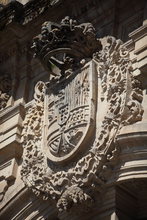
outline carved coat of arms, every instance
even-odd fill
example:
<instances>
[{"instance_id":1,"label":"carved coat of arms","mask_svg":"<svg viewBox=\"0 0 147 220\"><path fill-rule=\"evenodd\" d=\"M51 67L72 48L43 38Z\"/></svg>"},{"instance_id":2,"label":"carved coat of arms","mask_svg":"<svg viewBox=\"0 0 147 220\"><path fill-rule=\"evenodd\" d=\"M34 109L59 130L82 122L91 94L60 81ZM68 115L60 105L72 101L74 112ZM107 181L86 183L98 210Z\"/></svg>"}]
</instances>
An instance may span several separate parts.
<instances>
[{"instance_id":1,"label":"carved coat of arms","mask_svg":"<svg viewBox=\"0 0 147 220\"><path fill-rule=\"evenodd\" d=\"M83 146L84 149L86 143L89 139L90 135L94 132L96 111L96 105L95 107L96 99L96 78L97 73L92 73L94 67L93 63L91 63L86 65L78 71L71 74L68 78L64 78L60 80L54 84L49 84L45 97L45 106L46 106L44 114L46 119L45 135L46 137L45 151L48 155L49 159L56 162L56 161L60 162L68 160L75 155L77 151L81 151Z\"/></svg>"},{"instance_id":2,"label":"carved coat of arms","mask_svg":"<svg viewBox=\"0 0 147 220\"><path fill-rule=\"evenodd\" d=\"M41 34L34 38L33 48L35 49L35 55L49 72L49 83L38 82L36 86L34 95L35 103L28 111L24 123L23 136L24 156L23 154L22 176L24 183L38 195L42 195L43 199L51 198L57 201L57 206L60 211L65 210L77 203L86 205L91 199L90 191L100 191L105 185L112 172L112 167L116 161L116 156L119 152L116 143L117 135L121 128L126 125L141 120L143 111L141 106L142 98L142 92L138 81L133 78L131 63L129 57L129 53L121 41L109 36L102 39L97 39L94 27L89 23L80 24L67 17L58 24L50 22L45 22L42 27Z\"/></svg>"}]
</instances>

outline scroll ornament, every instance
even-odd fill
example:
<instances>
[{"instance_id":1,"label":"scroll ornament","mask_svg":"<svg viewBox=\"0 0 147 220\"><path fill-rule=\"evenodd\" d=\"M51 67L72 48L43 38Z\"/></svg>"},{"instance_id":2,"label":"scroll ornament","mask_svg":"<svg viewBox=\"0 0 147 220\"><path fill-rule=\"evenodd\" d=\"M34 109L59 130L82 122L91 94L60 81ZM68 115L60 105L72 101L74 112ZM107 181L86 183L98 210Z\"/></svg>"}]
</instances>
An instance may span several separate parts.
<instances>
[{"instance_id":1,"label":"scroll ornament","mask_svg":"<svg viewBox=\"0 0 147 220\"><path fill-rule=\"evenodd\" d=\"M51 199L55 200L59 211L65 211L78 204L80 204L88 207L92 201L91 192L96 191L100 192L105 186L112 172L113 167L117 161L117 155L119 152L116 142L118 133L123 126L134 123L142 119L143 110L141 105L142 99L142 92L139 81L132 76L132 65L129 57L129 53L121 41L110 36L100 39L96 39L95 31L92 25L88 23L90 30L86 32L86 24L82 25L78 25L70 19L66 19L67 27L63 21L60 25L51 25L51 23L45 23L46 34L47 38L40 36L35 40L36 56L38 56L44 66L49 67L50 63L56 63L61 71L59 75L52 72L48 83L38 82L35 87L34 98L35 102L33 106L29 108L24 121L24 125L22 139L24 149L21 175L24 182L36 195L40 195L44 200ZM82 73L82 70L88 62L93 62L96 68L96 78L100 92L95 100L95 105L103 109L100 114L102 116L95 123L100 125L93 131L95 137L90 141L88 145L84 141L84 146L78 155L75 150L75 158L72 154L76 146L71 144L73 147L71 151L57 151L49 158L44 150L44 138L45 134L43 131L46 124L45 112L46 107L45 103L46 95L46 91L51 90L53 83L57 89L57 85L63 80L67 86L79 77L81 73L76 76L75 72L78 67ZM88 44L94 42L91 47L87 46L82 48L83 52L78 48L78 54L75 54L75 46L83 42L75 42L73 38L80 29L80 36L89 40ZM69 120L73 110L64 122L62 127L59 122L58 127L62 128L62 132L66 138L69 130L65 128ZM69 54L63 57L62 62L54 56L58 51ZM64 150L63 137L59 133L60 139L60 147ZM59 39L53 35L55 33L63 37ZM88 50L87 57L84 58L84 50ZM67 162L62 163L62 159L67 158ZM76 131L81 132L77 124ZM83 84L81 89L85 88L87 84ZM69 50L65 49L70 45L72 45ZM57 162L51 159L57 157ZM71 159L68 159L68 155L72 155ZM66 35L68 39L63 38L65 33ZM67 61L72 60L68 66ZM86 94L90 93L88 88ZM44 47L42 45L44 38ZM57 97L56 92L54 97Z\"/></svg>"}]
</instances>

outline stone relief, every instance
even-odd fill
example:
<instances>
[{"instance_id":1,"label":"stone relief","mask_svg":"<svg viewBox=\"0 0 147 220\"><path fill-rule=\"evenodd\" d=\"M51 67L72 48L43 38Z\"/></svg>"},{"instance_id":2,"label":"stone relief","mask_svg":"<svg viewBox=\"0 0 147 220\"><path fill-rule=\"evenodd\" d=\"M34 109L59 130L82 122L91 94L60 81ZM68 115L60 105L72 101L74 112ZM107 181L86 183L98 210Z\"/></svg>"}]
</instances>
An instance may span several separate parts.
<instances>
[{"instance_id":1,"label":"stone relief","mask_svg":"<svg viewBox=\"0 0 147 220\"><path fill-rule=\"evenodd\" d=\"M31 47L35 50L34 56L39 58L46 69L49 70L51 75L55 76L56 79L61 76L70 74L70 72L75 70L80 67L85 63L85 60L91 59L94 52L98 51L101 47L100 41L96 38L95 31L94 27L90 23L78 24L76 20L72 20L67 16L62 20L60 24L55 23L51 22L44 22L41 29L41 34L35 37L33 41L33 46ZM55 73L52 69L52 65L56 66L60 69L59 73Z\"/></svg>"},{"instance_id":2,"label":"stone relief","mask_svg":"<svg viewBox=\"0 0 147 220\"><path fill-rule=\"evenodd\" d=\"M72 152L74 152L79 149L79 145L81 146L85 138L93 129L95 117L93 105L94 95L93 95L96 91L96 87L92 81L92 76L89 65L82 69L80 73L76 74L76 76L72 74L67 80L63 79L48 87L47 98L45 102L48 109L45 113L45 119L49 118L49 124L46 131L47 137L47 141L46 145L49 149L49 153L48 157L52 160L56 161L57 157L59 161L66 160ZM48 152L48 149L45 150Z\"/></svg>"},{"instance_id":3,"label":"stone relief","mask_svg":"<svg viewBox=\"0 0 147 220\"><path fill-rule=\"evenodd\" d=\"M134 123L142 119L143 110L141 105L142 99L142 91L139 82L133 78L132 71L132 66L129 57L129 53L121 41L109 36L102 39L97 39L94 28L91 23L80 24L67 17L58 24L47 22L43 24L41 34L34 39L33 47L35 50L35 54L50 73L49 82L45 83L39 81L35 87L34 99L35 103L28 111L25 118L22 138L22 142L24 147L23 161L21 174L24 182L36 195L41 195L44 200L51 199L56 200L58 211L65 211L70 209L78 204L90 206L92 199L92 191L100 192L105 187L115 165L119 151L117 144L117 135L123 126ZM58 66L59 70L56 74L52 68L52 65Z\"/></svg>"},{"instance_id":4,"label":"stone relief","mask_svg":"<svg viewBox=\"0 0 147 220\"><path fill-rule=\"evenodd\" d=\"M0 110L4 109L7 105L8 101L9 100L12 87L12 83L9 75L5 74L5 75L0 76Z\"/></svg>"}]
</instances>

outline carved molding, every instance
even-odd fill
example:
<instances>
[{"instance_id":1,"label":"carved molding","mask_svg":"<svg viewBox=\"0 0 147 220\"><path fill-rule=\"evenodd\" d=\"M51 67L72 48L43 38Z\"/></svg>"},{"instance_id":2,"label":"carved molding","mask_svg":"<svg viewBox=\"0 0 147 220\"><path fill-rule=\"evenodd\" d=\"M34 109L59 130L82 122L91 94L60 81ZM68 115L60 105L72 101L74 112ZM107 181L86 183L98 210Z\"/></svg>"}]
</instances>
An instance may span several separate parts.
<instances>
[{"instance_id":1,"label":"carved molding","mask_svg":"<svg viewBox=\"0 0 147 220\"><path fill-rule=\"evenodd\" d=\"M42 14L48 9L52 7L56 7L57 5L61 3L61 0L55 0L47 1L49 0L30 1L26 4L22 4L18 1L10 1L7 5L6 2L8 1L4 0L3 0L1 6L1 14L0 19L1 23L0 28L2 29L6 26L13 22L17 22L17 23L25 25L26 24L33 20L35 18Z\"/></svg>"},{"instance_id":2,"label":"carved molding","mask_svg":"<svg viewBox=\"0 0 147 220\"><path fill-rule=\"evenodd\" d=\"M2 164L0 164L1 177L0 178L0 201L2 201L6 192L11 185L13 183L9 181L14 181L16 178L18 166L17 162L15 158L13 158Z\"/></svg>"},{"instance_id":3,"label":"carved molding","mask_svg":"<svg viewBox=\"0 0 147 220\"><path fill-rule=\"evenodd\" d=\"M57 201L57 208L61 211L65 211L72 207L83 203L89 205L92 200L90 192L95 191L101 192L108 180L116 163L119 149L116 143L117 136L121 128L126 125L134 123L141 120L143 112L141 104L142 100L142 92L139 82L133 78L132 71L132 66L129 57L129 53L120 40L117 40L113 37L108 36L102 39L97 40L98 44L97 50L92 50L92 54L85 59L82 65L75 69L70 67L65 69L61 68L62 73L58 75L51 73L49 83L38 82L35 88L35 92L34 96L35 102L33 107L28 110L24 123L23 135L22 140L24 148L23 162L21 174L24 182L37 195L41 195L45 201L50 198ZM73 112L81 107L85 110L85 124L82 124L82 119L80 119L80 123L73 125L72 120ZM66 57L74 59L79 63L85 58L71 53L66 53ZM55 56L55 48L45 47L45 54L48 52ZM64 48L70 47L68 42L60 47L60 54L65 54ZM70 132L77 142L70 147L72 140L71 135L69 139L68 138ZM80 97L84 99L87 98L87 108L84 102L77 103ZM57 140L64 134L66 138L67 142ZM47 61L54 60L49 54ZM86 85L82 80L87 75ZM94 36L89 38L89 43L96 37ZM70 103L74 103L74 98L76 101L72 109ZM80 118L84 114L82 111L79 114ZM81 35L85 33L83 27ZM82 82L79 86L75 82ZM54 125L50 131L49 129L52 124ZM87 91L81 96L82 91ZM62 62L64 63L64 58L62 55ZM75 118L79 113L75 112ZM46 69L48 63L45 61ZM72 86L76 89L70 90ZM63 152L57 149L64 149ZM74 121L78 123L78 118ZM80 138L77 134L82 134ZM89 62L90 56L93 57ZM74 35L77 29L74 29ZM37 37L37 41L41 39ZM42 59L42 55L38 58ZM61 60L57 60L58 64ZM67 90L69 94L66 96ZM69 120L71 126L68 125Z\"/></svg>"}]
</instances>

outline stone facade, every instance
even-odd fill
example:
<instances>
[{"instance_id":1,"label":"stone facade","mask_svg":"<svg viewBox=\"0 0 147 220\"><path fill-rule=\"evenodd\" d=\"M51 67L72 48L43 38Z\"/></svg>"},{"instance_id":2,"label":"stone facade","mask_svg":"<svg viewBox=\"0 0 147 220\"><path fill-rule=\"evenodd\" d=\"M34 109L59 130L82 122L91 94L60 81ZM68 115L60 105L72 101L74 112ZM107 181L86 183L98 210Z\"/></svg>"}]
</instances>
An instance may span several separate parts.
<instances>
[{"instance_id":1,"label":"stone facade","mask_svg":"<svg viewBox=\"0 0 147 220\"><path fill-rule=\"evenodd\" d=\"M101 1L97 0L76 1L61 1L34 0L32 1L1 1L0 27L1 31L0 60L1 64L0 85L0 199L1 219L45 219L49 220L62 219L98 219L103 220L126 219L147 219L146 207L147 199L147 111L146 103L147 75L147 5L146 1L108 0Z\"/></svg>"}]
</instances>

